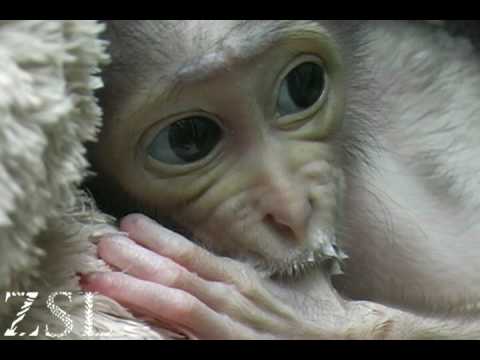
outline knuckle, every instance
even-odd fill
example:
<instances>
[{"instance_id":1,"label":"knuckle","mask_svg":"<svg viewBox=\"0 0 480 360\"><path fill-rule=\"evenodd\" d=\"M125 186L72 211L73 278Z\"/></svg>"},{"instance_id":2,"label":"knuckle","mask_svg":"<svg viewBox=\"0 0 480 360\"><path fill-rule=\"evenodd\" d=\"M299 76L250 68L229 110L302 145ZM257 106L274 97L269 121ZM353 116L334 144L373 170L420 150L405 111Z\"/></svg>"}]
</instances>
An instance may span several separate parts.
<instances>
[{"instance_id":1,"label":"knuckle","mask_svg":"<svg viewBox=\"0 0 480 360\"><path fill-rule=\"evenodd\" d=\"M181 292L177 297L175 303L175 316L181 318L185 318L190 317L199 310L200 306L199 301L188 293Z\"/></svg>"},{"instance_id":2,"label":"knuckle","mask_svg":"<svg viewBox=\"0 0 480 360\"><path fill-rule=\"evenodd\" d=\"M235 288L232 285L219 282L216 282L212 284L219 297L223 299L227 299L229 297L235 292Z\"/></svg>"},{"instance_id":3,"label":"knuckle","mask_svg":"<svg viewBox=\"0 0 480 360\"><path fill-rule=\"evenodd\" d=\"M241 267L237 273L237 278L238 278L236 286L241 293L248 297L254 297L258 296L257 278L256 275L251 272L249 268Z\"/></svg>"},{"instance_id":4,"label":"knuckle","mask_svg":"<svg viewBox=\"0 0 480 360\"><path fill-rule=\"evenodd\" d=\"M181 247L177 249L178 254L177 255L178 260L183 264L188 265L190 265L194 263L196 258L195 249L192 245L188 244L189 245L185 244L187 245Z\"/></svg>"},{"instance_id":5,"label":"knuckle","mask_svg":"<svg viewBox=\"0 0 480 360\"><path fill-rule=\"evenodd\" d=\"M239 291L247 297L250 298L255 298L258 296L258 292L256 287L253 281L249 278L245 278L241 283L239 287Z\"/></svg>"},{"instance_id":6,"label":"knuckle","mask_svg":"<svg viewBox=\"0 0 480 360\"><path fill-rule=\"evenodd\" d=\"M225 262L225 267L231 270L230 273L233 274L234 279L232 280L242 281L250 279L255 279L257 275L253 268L247 264L241 263L236 260L229 258L223 258L224 264Z\"/></svg>"},{"instance_id":7,"label":"knuckle","mask_svg":"<svg viewBox=\"0 0 480 360\"><path fill-rule=\"evenodd\" d=\"M218 300L217 307L218 310L223 313L229 313L235 310L237 306L236 307L237 302L235 301L237 293L235 287L231 285L222 283L214 283L210 286L212 286Z\"/></svg>"},{"instance_id":8,"label":"knuckle","mask_svg":"<svg viewBox=\"0 0 480 360\"><path fill-rule=\"evenodd\" d=\"M165 285L171 287L180 287L182 284L185 277L185 271L181 269L177 268L172 268L167 271L169 272L166 282L165 280Z\"/></svg>"}]
</instances>

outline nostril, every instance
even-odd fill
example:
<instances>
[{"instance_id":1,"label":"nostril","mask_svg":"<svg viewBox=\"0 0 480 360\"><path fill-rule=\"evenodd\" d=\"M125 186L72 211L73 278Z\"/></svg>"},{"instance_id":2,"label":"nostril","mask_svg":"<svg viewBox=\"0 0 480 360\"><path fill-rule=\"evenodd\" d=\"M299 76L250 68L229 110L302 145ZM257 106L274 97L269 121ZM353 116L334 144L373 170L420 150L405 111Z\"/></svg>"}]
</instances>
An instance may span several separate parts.
<instances>
[{"instance_id":1,"label":"nostril","mask_svg":"<svg viewBox=\"0 0 480 360\"><path fill-rule=\"evenodd\" d=\"M285 237L290 239L294 239L295 237L295 233L291 227L280 222L272 215L271 214L267 214L264 218L264 222L276 231Z\"/></svg>"}]
</instances>

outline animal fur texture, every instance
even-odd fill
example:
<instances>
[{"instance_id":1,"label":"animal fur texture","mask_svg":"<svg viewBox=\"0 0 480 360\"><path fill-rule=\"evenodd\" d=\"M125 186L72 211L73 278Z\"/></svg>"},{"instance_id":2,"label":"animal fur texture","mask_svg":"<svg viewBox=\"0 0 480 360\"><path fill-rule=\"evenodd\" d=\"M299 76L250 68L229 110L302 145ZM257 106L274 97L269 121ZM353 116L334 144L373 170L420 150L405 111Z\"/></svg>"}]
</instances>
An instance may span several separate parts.
<instances>
[{"instance_id":1,"label":"animal fur texture","mask_svg":"<svg viewBox=\"0 0 480 360\"><path fill-rule=\"evenodd\" d=\"M49 325L49 333L62 333L65 327L46 307L46 298L55 291L73 291L72 302L60 295L54 302L71 315L74 330L65 338L84 338L85 302L78 284L78 273L108 268L96 258L95 247L90 239L92 235L116 230L108 224L108 217L88 207L88 202L77 189L87 170L84 142L94 139L100 125L101 112L92 92L102 84L97 69L108 59L105 44L97 38L103 27L95 21L85 20L17 21L2 20L0 25L0 291L2 298L0 304L0 326L2 335L16 317L24 300L11 298L5 303L6 291L39 291L39 296L23 321L18 324L17 333L30 332L40 325L39 333L36 339L45 337L45 324ZM95 296L94 307L95 332L113 331L114 337L138 339L156 339L165 337L133 316L121 306L105 298Z\"/></svg>"},{"instance_id":2,"label":"animal fur texture","mask_svg":"<svg viewBox=\"0 0 480 360\"><path fill-rule=\"evenodd\" d=\"M45 323L51 333L61 333L66 327L46 308L46 297L56 291L73 291L72 302L60 295L55 303L66 311L73 321L73 331L63 338L71 339L84 338L85 314L85 300L78 284L78 273L109 269L96 256L94 235L116 231L109 217L96 211L86 195L77 189L87 172L84 142L95 139L101 120L101 112L96 103L93 91L101 85L99 66L108 60L106 45L98 38L103 26L93 20L0 20L0 336L11 326L24 299L6 299L7 291L36 291L40 294L25 318L18 325L17 333L30 333L40 324L38 336L29 338L45 338ZM369 52L376 63L375 76L384 76L388 85L386 93L395 95L391 113L403 114L402 121L411 121L409 131L425 131L424 142L412 145L421 169L442 186L448 194L460 199L472 209L480 206L478 187L479 160L480 108L480 63L471 45L467 40L451 36L442 30L428 30L424 27L380 26L372 35ZM135 317L121 305L97 295L94 304L95 332L112 331L114 338L147 339L172 338L172 334ZM423 127L422 120L431 110L440 113L435 122ZM449 129L451 117L463 117L465 121ZM442 148L430 147L439 143L433 136L445 136ZM410 73L410 82L401 79L406 68Z\"/></svg>"}]
</instances>

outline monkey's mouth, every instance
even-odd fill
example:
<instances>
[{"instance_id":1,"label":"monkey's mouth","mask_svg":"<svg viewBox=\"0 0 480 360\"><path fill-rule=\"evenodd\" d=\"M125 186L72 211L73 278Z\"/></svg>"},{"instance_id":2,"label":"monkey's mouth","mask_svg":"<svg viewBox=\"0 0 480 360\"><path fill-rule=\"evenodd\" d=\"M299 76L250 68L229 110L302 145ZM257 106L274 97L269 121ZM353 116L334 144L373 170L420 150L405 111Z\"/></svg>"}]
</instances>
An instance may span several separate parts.
<instances>
[{"instance_id":1,"label":"monkey's mouth","mask_svg":"<svg viewBox=\"0 0 480 360\"><path fill-rule=\"evenodd\" d=\"M217 255L234 259L251 266L264 278L279 279L297 279L316 271L322 271L328 276L342 274L343 263L348 257L336 244L337 233L334 227L312 225L309 229L304 242L297 242L297 246L284 246L286 242L290 244L288 232L262 232L260 237L257 231L234 231L229 240L229 244L234 242L237 246L233 249L215 241L210 235L214 232L198 229L190 233L187 238ZM263 235L269 238L262 241ZM238 237L239 232L242 236Z\"/></svg>"},{"instance_id":2,"label":"monkey's mouth","mask_svg":"<svg viewBox=\"0 0 480 360\"><path fill-rule=\"evenodd\" d=\"M306 248L280 261L270 261L268 269L271 271L270 278L296 278L304 276L313 271L324 271L328 275L338 275L343 273L342 268L343 263L348 257L336 244L336 237L334 231L328 232L317 228L310 237L311 241L307 243Z\"/></svg>"},{"instance_id":3,"label":"monkey's mouth","mask_svg":"<svg viewBox=\"0 0 480 360\"><path fill-rule=\"evenodd\" d=\"M283 260L269 259L257 254L250 253L247 259L241 260L249 263L260 273L262 277L278 280L297 279L307 275L312 272L317 271L323 271L330 275L338 275L343 273L342 270L343 262L349 257L341 250L333 244L327 252L322 248L311 250L307 250Z\"/></svg>"}]
</instances>

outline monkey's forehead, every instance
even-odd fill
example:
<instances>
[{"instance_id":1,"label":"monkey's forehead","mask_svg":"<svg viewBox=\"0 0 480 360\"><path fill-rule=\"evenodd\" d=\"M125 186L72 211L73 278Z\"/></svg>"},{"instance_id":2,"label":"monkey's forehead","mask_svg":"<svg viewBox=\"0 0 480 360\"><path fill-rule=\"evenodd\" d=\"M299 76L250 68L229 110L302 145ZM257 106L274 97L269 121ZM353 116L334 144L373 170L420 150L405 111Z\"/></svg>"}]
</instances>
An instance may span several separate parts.
<instances>
[{"instance_id":1,"label":"monkey's forehead","mask_svg":"<svg viewBox=\"0 0 480 360\"><path fill-rule=\"evenodd\" d=\"M219 53L229 49L233 49L246 58L253 55L255 51L273 41L287 31L296 28L319 27L319 21L292 20L154 20L112 20L107 22L106 38L111 42L110 50L115 66L131 67L140 63L145 66L153 65L161 69L180 62L190 62L211 53Z\"/></svg>"},{"instance_id":2,"label":"monkey's forehead","mask_svg":"<svg viewBox=\"0 0 480 360\"><path fill-rule=\"evenodd\" d=\"M197 47L209 47L216 46L228 39L243 38L255 35L267 35L282 30L287 29L297 24L304 25L314 21L292 20L110 20L105 23L107 23L107 32L113 33L117 37L124 42L133 44L143 40L162 45L173 45L174 41L176 46L169 46L170 50L178 49L186 44Z\"/></svg>"}]
</instances>

